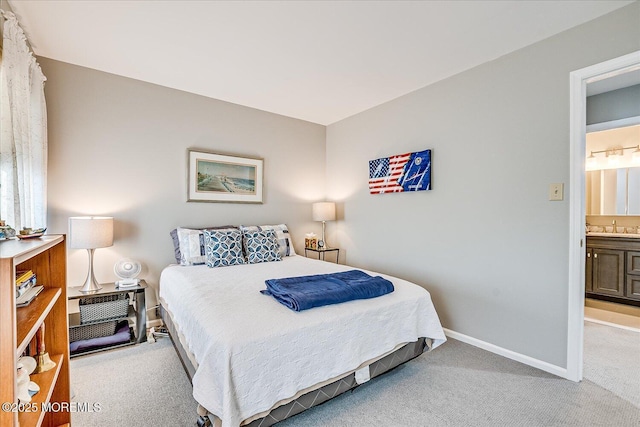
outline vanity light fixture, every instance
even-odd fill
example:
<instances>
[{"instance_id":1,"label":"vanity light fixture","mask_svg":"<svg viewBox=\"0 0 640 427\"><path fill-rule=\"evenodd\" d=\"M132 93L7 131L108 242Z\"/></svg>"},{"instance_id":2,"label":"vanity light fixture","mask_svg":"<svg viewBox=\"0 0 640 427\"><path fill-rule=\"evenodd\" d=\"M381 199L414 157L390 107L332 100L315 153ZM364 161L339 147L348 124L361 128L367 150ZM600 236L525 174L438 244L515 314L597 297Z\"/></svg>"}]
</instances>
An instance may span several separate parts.
<instances>
[{"instance_id":1,"label":"vanity light fixture","mask_svg":"<svg viewBox=\"0 0 640 427\"><path fill-rule=\"evenodd\" d=\"M622 155L621 153L618 153L618 150L608 150L606 154L607 159L610 166L616 166L620 164L620 162Z\"/></svg>"},{"instance_id":2,"label":"vanity light fixture","mask_svg":"<svg viewBox=\"0 0 640 427\"><path fill-rule=\"evenodd\" d=\"M632 153L632 162L635 163L640 163L640 145L638 145L634 151Z\"/></svg>"},{"instance_id":3,"label":"vanity light fixture","mask_svg":"<svg viewBox=\"0 0 640 427\"><path fill-rule=\"evenodd\" d=\"M592 169L598 166L599 158L595 155L605 153L605 157L607 158L609 166L616 166L620 164L624 155L624 150L634 150L631 156L633 163L640 163L640 145L634 145L636 146L623 147L621 146L613 147L603 150L596 150L590 151L590 155L586 158L586 168Z\"/></svg>"}]
</instances>

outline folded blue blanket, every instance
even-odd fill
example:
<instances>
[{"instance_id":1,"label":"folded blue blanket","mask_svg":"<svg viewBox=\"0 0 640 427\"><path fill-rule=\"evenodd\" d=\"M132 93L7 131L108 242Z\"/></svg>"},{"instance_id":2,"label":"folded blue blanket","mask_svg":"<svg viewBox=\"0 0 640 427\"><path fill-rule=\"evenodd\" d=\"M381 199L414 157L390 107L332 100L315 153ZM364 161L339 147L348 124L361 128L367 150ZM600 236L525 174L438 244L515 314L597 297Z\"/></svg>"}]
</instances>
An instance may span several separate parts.
<instances>
[{"instance_id":1,"label":"folded blue blanket","mask_svg":"<svg viewBox=\"0 0 640 427\"><path fill-rule=\"evenodd\" d=\"M359 270L350 270L344 272L266 280L267 289L260 292L266 295L271 295L279 302L292 310L299 311L321 306L340 303L358 299L368 299L384 295L393 292L394 288L391 282L379 276L373 277Z\"/></svg>"}]
</instances>

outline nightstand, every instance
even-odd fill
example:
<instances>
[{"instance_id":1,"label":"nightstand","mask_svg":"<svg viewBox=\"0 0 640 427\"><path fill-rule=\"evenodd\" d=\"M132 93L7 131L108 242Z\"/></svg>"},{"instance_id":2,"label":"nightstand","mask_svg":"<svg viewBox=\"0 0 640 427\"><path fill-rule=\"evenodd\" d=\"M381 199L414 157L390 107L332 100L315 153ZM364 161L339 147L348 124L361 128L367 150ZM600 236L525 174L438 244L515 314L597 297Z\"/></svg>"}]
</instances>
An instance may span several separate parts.
<instances>
[{"instance_id":1,"label":"nightstand","mask_svg":"<svg viewBox=\"0 0 640 427\"><path fill-rule=\"evenodd\" d=\"M339 264L339 249L337 248L321 248L315 249L309 248L305 248L305 257L308 257L308 251L310 252L317 253L318 255L318 259L324 261L325 259L325 254L328 252L335 252L336 254L336 258L335 262Z\"/></svg>"},{"instance_id":2,"label":"nightstand","mask_svg":"<svg viewBox=\"0 0 640 427\"><path fill-rule=\"evenodd\" d=\"M81 332L81 328L88 329L97 329L104 325L108 327L107 323L122 321L134 316L136 320L135 335L130 341L111 345L107 345L85 350L80 350L71 353L71 356L75 356L127 345L145 342L147 338L146 333L146 303L145 292L147 285L146 280L140 280L138 286L118 288L115 283L108 283L100 284L102 289L89 293L84 293L80 292L80 287L70 287L67 291L67 296L68 300L80 300L84 302L90 302L101 297L108 297L103 299L117 298L122 299L124 295L133 295L134 305L129 305L127 300L127 305L125 312L111 316L105 319L99 317L94 321L89 321L81 322L80 312L69 314L69 321L70 335L77 335L71 332Z\"/></svg>"}]
</instances>

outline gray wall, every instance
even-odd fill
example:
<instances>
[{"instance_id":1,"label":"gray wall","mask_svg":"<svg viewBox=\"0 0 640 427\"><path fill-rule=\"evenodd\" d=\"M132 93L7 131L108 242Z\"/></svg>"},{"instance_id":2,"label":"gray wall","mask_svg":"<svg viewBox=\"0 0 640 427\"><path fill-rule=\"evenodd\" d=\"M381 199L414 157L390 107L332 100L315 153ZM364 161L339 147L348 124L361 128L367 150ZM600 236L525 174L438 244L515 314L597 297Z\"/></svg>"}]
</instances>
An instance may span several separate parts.
<instances>
[{"instance_id":1,"label":"gray wall","mask_svg":"<svg viewBox=\"0 0 640 427\"><path fill-rule=\"evenodd\" d=\"M95 255L96 275L99 281L114 281L113 265L121 257L139 259L144 265L142 276L156 288L161 268L175 261L169 231L177 226L205 226L209 225L287 223L290 227L297 250L302 248L306 231L321 232L320 224L311 222L311 203L325 197L325 127L318 125L44 58L39 59L47 79L45 87L48 107L49 142L49 230L53 233L67 233L67 217L75 215L112 215L115 219L115 242L113 247L97 250ZM264 204L186 203L187 151L189 147L264 159ZM87 270L87 251L69 250L69 286L81 285Z\"/></svg>"},{"instance_id":2,"label":"gray wall","mask_svg":"<svg viewBox=\"0 0 640 427\"><path fill-rule=\"evenodd\" d=\"M568 200L569 162L569 72L640 49L640 4L636 3L610 14L327 127L327 177L329 198L336 200L340 208L339 221L328 224L329 240L339 244L349 264L393 274L419 283L430 291L444 326L460 333L562 367L566 367L567 334L569 205ZM418 193L368 195L368 161L377 157L433 148L433 190ZM565 201L548 202L549 183L565 183Z\"/></svg>"},{"instance_id":3,"label":"gray wall","mask_svg":"<svg viewBox=\"0 0 640 427\"><path fill-rule=\"evenodd\" d=\"M113 247L96 251L96 274L100 280L113 280L112 263L124 256L140 259L145 266L143 275L156 287L160 270L173 260L168 230L180 225L194 225L286 222L291 228L299 252L304 232L320 232L319 224L311 222L310 202L324 198L326 185L328 197L338 201L339 221L327 223L328 241L340 246L349 264L393 274L419 283L430 291L445 327L558 366L566 366L568 243L568 203L547 201L549 183L569 181L569 72L640 49L640 4L636 3L614 13L325 128L321 126L51 60L39 58L45 73L49 120L49 226L52 233L67 233L67 217L82 214L108 214L116 217L116 240ZM186 203L186 151L189 147L265 158L265 205ZM369 159L427 148L433 148L433 191L412 194L368 195L367 164ZM86 272L86 253L69 251L69 285L79 285Z\"/></svg>"},{"instance_id":4,"label":"gray wall","mask_svg":"<svg viewBox=\"0 0 640 427\"><path fill-rule=\"evenodd\" d=\"M587 125L640 116L640 85L637 85L587 97Z\"/></svg>"}]
</instances>

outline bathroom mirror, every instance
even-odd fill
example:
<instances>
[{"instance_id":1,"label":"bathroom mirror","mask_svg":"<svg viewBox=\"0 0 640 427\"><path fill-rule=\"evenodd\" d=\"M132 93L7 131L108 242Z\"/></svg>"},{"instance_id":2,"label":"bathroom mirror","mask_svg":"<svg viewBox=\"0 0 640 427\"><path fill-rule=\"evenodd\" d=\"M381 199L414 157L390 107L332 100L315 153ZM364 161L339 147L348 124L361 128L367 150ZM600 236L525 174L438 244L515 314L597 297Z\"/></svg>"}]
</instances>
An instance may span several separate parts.
<instances>
[{"instance_id":1,"label":"bathroom mirror","mask_svg":"<svg viewBox=\"0 0 640 427\"><path fill-rule=\"evenodd\" d=\"M640 167L611 169L588 171L586 175L586 211L587 215L640 215Z\"/></svg>"}]
</instances>

